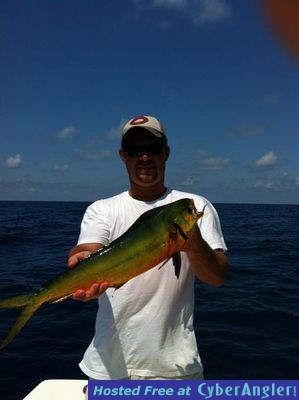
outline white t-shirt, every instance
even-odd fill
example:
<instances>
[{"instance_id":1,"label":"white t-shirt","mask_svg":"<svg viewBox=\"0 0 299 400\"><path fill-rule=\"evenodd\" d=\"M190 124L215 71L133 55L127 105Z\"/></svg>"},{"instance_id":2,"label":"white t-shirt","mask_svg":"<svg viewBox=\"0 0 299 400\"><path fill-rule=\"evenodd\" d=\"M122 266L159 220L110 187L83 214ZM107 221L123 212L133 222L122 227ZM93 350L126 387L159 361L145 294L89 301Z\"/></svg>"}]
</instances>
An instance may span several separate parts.
<instances>
[{"instance_id":1,"label":"white t-shirt","mask_svg":"<svg viewBox=\"0 0 299 400\"><path fill-rule=\"evenodd\" d=\"M186 254L182 253L182 264L179 279L175 276L172 260L168 261L161 269L157 266L131 280L117 290L110 288L98 298L99 306L96 321L94 338L84 354L80 367L85 374L94 379L123 379L135 374L146 377L161 376L170 378L202 372L202 366L197 346L193 325L194 291L194 275L191 270ZM202 236L212 249L220 248L226 250L217 213L209 201L200 196L169 189L162 198L152 202L145 202L134 199L126 192L110 198L97 201L88 207L82 221L78 244L87 243L100 243L105 245L116 239L128 229L142 213L152 208L170 203L182 198L192 198L198 211L205 209L203 217L198 221Z\"/></svg>"}]
</instances>

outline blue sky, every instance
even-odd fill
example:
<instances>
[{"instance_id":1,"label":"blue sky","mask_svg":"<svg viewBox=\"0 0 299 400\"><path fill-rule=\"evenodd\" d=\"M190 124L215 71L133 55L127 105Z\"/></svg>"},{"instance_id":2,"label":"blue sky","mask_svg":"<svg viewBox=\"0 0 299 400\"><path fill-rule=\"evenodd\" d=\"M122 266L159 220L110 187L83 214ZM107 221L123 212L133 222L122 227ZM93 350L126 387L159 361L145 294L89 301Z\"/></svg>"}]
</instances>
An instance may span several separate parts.
<instances>
[{"instance_id":1,"label":"blue sky","mask_svg":"<svg viewBox=\"0 0 299 400\"><path fill-rule=\"evenodd\" d=\"M167 172L167 185L178 189L203 195L213 202L264 203L299 203L299 134L299 64L272 32L255 0L125 0L121 1L71 0L2 0L0 7L0 137L0 200L58 200L91 201L112 195L127 188L127 176L118 154L121 127L128 118L143 114L159 117L167 130L171 151Z\"/></svg>"}]
</instances>

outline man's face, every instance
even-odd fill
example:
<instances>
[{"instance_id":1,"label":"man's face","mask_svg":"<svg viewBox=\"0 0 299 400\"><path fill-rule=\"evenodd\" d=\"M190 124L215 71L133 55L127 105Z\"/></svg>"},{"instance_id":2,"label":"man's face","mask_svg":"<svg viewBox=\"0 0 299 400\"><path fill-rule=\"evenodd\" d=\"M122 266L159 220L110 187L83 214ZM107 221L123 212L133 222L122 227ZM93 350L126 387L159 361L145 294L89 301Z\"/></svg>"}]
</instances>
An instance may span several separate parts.
<instances>
[{"instance_id":1,"label":"man's face","mask_svg":"<svg viewBox=\"0 0 299 400\"><path fill-rule=\"evenodd\" d=\"M142 130L130 132L128 138L125 148L120 149L120 155L126 166L131 183L143 187L147 187L161 183L164 183L165 164L169 154L169 148L161 143L161 141L152 134L143 129Z\"/></svg>"}]
</instances>

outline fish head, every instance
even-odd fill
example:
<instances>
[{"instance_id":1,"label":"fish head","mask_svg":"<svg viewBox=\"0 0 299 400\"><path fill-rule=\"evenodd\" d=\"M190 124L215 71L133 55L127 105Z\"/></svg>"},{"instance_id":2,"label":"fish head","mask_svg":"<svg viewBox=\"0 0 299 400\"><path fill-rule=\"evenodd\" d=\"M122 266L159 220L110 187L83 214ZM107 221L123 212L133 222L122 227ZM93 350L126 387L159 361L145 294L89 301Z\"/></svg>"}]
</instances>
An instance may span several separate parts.
<instances>
[{"instance_id":1,"label":"fish head","mask_svg":"<svg viewBox=\"0 0 299 400\"><path fill-rule=\"evenodd\" d=\"M195 206L193 199L185 198L173 203L173 222L183 236L187 239L192 233L194 229L199 218L201 218L204 212L198 212Z\"/></svg>"}]
</instances>

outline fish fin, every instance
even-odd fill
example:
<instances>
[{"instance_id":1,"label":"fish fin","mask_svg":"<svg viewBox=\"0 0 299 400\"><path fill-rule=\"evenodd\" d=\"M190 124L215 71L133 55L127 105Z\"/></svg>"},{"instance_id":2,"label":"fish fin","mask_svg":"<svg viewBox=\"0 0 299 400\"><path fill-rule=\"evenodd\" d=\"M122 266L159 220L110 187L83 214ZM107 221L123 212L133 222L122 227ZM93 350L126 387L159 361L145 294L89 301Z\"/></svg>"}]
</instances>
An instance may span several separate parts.
<instances>
[{"instance_id":1,"label":"fish fin","mask_svg":"<svg viewBox=\"0 0 299 400\"><path fill-rule=\"evenodd\" d=\"M177 241L178 235L178 231L177 224L174 223L169 232L169 238L175 242Z\"/></svg>"},{"instance_id":2,"label":"fish fin","mask_svg":"<svg viewBox=\"0 0 299 400\"><path fill-rule=\"evenodd\" d=\"M21 295L8 298L0 300L0 308L19 308L28 305L28 304L35 295L36 294L29 294L25 295Z\"/></svg>"},{"instance_id":3,"label":"fish fin","mask_svg":"<svg viewBox=\"0 0 299 400\"><path fill-rule=\"evenodd\" d=\"M177 278L179 278L181 267L181 257L180 252L177 252L171 257L173 261L173 264L175 268L175 274ZM158 269L160 270L170 259L171 258L169 258L165 260L162 265L160 265Z\"/></svg>"},{"instance_id":4,"label":"fish fin","mask_svg":"<svg viewBox=\"0 0 299 400\"><path fill-rule=\"evenodd\" d=\"M186 241L188 238L188 236L187 235L180 226L176 223L174 223L173 231L171 232L176 232L176 237L175 241L177 238L178 233L180 233L180 234Z\"/></svg>"},{"instance_id":5,"label":"fish fin","mask_svg":"<svg viewBox=\"0 0 299 400\"><path fill-rule=\"evenodd\" d=\"M160 265L159 269L158 267L159 270L171 259L169 258L165 260L162 265Z\"/></svg>"},{"instance_id":6,"label":"fish fin","mask_svg":"<svg viewBox=\"0 0 299 400\"><path fill-rule=\"evenodd\" d=\"M180 252L176 252L178 253L174 253L174 255L172 257L174 267L175 271L175 274L178 280L180 274L181 268L181 256Z\"/></svg>"},{"instance_id":7,"label":"fish fin","mask_svg":"<svg viewBox=\"0 0 299 400\"><path fill-rule=\"evenodd\" d=\"M2 342L0 346L0 350L7 346L15 337L21 330L28 321L41 305L42 303L37 297L36 300L31 301L24 307L20 315L13 326L12 327L7 335ZM33 296L28 295L27 298L28 296L31 300Z\"/></svg>"}]
</instances>

